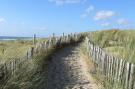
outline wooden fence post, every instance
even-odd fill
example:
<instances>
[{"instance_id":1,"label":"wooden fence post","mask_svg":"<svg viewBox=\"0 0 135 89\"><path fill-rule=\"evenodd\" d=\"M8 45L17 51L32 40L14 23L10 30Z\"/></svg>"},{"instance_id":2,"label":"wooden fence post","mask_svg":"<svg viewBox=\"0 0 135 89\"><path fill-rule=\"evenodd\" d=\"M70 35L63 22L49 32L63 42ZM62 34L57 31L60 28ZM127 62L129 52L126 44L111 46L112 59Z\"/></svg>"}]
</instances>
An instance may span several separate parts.
<instances>
[{"instance_id":1,"label":"wooden fence post","mask_svg":"<svg viewBox=\"0 0 135 89\"><path fill-rule=\"evenodd\" d=\"M129 79L130 71L130 67L131 67L129 62L127 62L126 65L126 76L125 85L125 89L130 89L128 87L129 83Z\"/></svg>"},{"instance_id":2,"label":"wooden fence post","mask_svg":"<svg viewBox=\"0 0 135 89\"><path fill-rule=\"evenodd\" d=\"M37 44L36 43L36 34L34 34L33 39L33 45Z\"/></svg>"},{"instance_id":3,"label":"wooden fence post","mask_svg":"<svg viewBox=\"0 0 135 89\"><path fill-rule=\"evenodd\" d=\"M34 54L34 47L30 47L28 51L27 52L27 59L29 59L33 58Z\"/></svg>"},{"instance_id":4,"label":"wooden fence post","mask_svg":"<svg viewBox=\"0 0 135 89\"><path fill-rule=\"evenodd\" d=\"M55 33L53 33L52 42L53 45L55 45L56 37L55 38Z\"/></svg>"},{"instance_id":5,"label":"wooden fence post","mask_svg":"<svg viewBox=\"0 0 135 89\"><path fill-rule=\"evenodd\" d=\"M63 32L63 39L65 35L64 34Z\"/></svg>"},{"instance_id":6,"label":"wooden fence post","mask_svg":"<svg viewBox=\"0 0 135 89\"><path fill-rule=\"evenodd\" d=\"M120 60L119 68L118 73L118 83L120 81L122 72L122 68L123 60Z\"/></svg>"},{"instance_id":7,"label":"wooden fence post","mask_svg":"<svg viewBox=\"0 0 135 89\"><path fill-rule=\"evenodd\" d=\"M121 79L121 83L124 88L125 84L126 78L125 80L126 76L125 78L126 67L126 63L125 60L123 60L122 67Z\"/></svg>"},{"instance_id":8,"label":"wooden fence post","mask_svg":"<svg viewBox=\"0 0 135 89\"><path fill-rule=\"evenodd\" d=\"M129 89L133 89L134 83L135 81L134 75L135 76L134 66L135 68L134 64L131 64L130 72L129 83Z\"/></svg>"}]
</instances>

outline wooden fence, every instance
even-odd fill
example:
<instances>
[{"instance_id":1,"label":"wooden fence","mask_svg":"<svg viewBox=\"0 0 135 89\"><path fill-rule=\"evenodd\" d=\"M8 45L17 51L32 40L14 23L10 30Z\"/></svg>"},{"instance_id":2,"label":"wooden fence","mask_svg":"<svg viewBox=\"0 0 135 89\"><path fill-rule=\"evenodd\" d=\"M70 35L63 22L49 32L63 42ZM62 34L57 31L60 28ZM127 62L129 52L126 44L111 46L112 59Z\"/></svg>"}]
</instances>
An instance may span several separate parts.
<instances>
[{"instance_id":1,"label":"wooden fence","mask_svg":"<svg viewBox=\"0 0 135 89\"><path fill-rule=\"evenodd\" d=\"M92 57L92 61L94 62L96 66L95 67L99 69L102 74L106 76L106 79L110 82L112 83L110 84L119 83L123 88L124 89L135 89L135 65L124 60L123 59L119 59L113 56L107 54L103 49L96 45L94 45L86 36L87 47L87 51L90 57Z\"/></svg>"},{"instance_id":2,"label":"wooden fence","mask_svg":"<svg viewBox=\"0 0 135 89\"><path fill-rule=\"evenodd\" d=\"M34 56L38 54L44 50L48 50L52 47L57 47L62 45L63 44L69 44L73 42L79 41L81 37L81 35L77 34L71 34L69 35L64 36L64 35L60 37L54 37L54 36L49 38L47 41L44 41L40 43L37 43L34 47L30 47L26 52L26 56L25 56L21 58L15 58L8 62L2 63L1 61L0 68L0 85L1 87L1 83L7 80L9 80L7 79L15 75L15 71L23 66L23 64L27 62L28 60L32 60Z\"/></svg>"}]
</instances>

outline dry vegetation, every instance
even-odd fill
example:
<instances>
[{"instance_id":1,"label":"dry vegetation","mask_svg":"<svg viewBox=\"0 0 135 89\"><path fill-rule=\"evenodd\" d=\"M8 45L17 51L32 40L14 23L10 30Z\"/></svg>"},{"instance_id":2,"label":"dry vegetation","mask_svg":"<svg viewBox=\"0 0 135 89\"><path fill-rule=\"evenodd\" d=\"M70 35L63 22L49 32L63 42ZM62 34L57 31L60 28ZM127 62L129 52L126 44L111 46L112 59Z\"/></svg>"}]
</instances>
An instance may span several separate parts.
<instances>
[{"instance_id":1,"label":"dry vegetation","mask_svg":"<svg viewBox=\"0 0 135 89\"><path fill-rule=\"evenodd\" d=\"M2 89L12 89L10 88L15 89L44 89L46 83L47 71L48 71L47 68L48 62L51 57L52 54L56 51L62 48L63 47L64 47L68 44L61 44L61 46L57 48L56 47L52 47L47 50L41 50L41 52L39 54L35 55L33 59L31 60L26 61L28 62L23 63L23 66L17 70L16 69L15 75L10 77L8 80L1 84L2 85ZM41 40L37 40L40 41L47 40L45 39L39 39ZM32 46L31 44L30 42L30 46ZM16 47L18 48L21 46Z\"/></svg>"},{"instance_id":2,"label":"dry vegetation","mask_svg":"<svg viewBox=\"0 0 135 89\"><path fill-rule=\"evenodd\" d=\"M0 61L8 61L16 58L20 58L26 56L27 50L31 47L33 46L33 41L31 40L10 40L6 41L0 41ZM42 38L38 39L37 38L37 42L47 41L45 40L47 39L40 39Z\"/></svg>"},{"instance_id":3,"label":"dry vegetation","mask_svg":"<svg viewBox=\"0 0 135 89\"><path fill-rule=\"evenodd\" d=\"M100 46L100 47L104 48L104 50L110 54L119 57L117 58L121 58L130 62L135 63L134 56L135 58L135 31L133 30L103 30L105 31L100 31L92 32L90 36L88 32L87 35L91 38L95 45L96 44Z\"/></svg>"},{"instance_id":4,"label":"dry vegetation","mask_svg":"<svg viewBox=\"0 0 135 89\"><path fill-rule=\"evenodd\" d=\"M25 54L26 56L27 49L32 46L32 41L25 41L21 40L23 41L19 40L21 41L17 40L12 41L14 40L10 41L0 41L0 61L6 61L11 59L23 57Z\"/></svg>"},{"instance_id":5,"label":"dry vegetation","mask_svg":"<svg viewBox=\"0 0 135 89\"><path fill-rule=\"evenodd\" d=\"M10 88L15 89L43 89L44 87L44 85L46 81L46 76L48 60L50 59L50 55L52 55L56 49L52 47L53 48L48 49L50 50L43 51L39 54L35 55L35 57L31 60L26 61L28 62L23 63L23 66L17 70L16 69L15 75L10 77L6 82L5 81L3 85L2 83L2 89L12 89Z\"/></svg>"},{"instance_id":6,"label":"dry vegetation","mask_svg":"<svg viewBox=\"0 0 135 89\"><path fill-rule=\"evenodd\" d=\"M84 33L84 35L89 37L94 43L100 46L110 54L134 63L135 63L134 56L135 58L135 31L131 30L105 30L107 31L102 31L90 32ZM49 56L47 56L54 52L54 49L53 49L48 52L43 52L43 53L36 56L34 60L31 60L26 63L24 67L17 71L16 72L16 76L11 78L7 81L6 85L4 85L4 89L10 89L12 86L13 88L14 89L41 89L43 88L45 83L47 69L46 71L47 62L46 60L47 60ZM26 50L31 46L33 46L32 43L32 41L7 41L5 42L0 42L0 60L7 59L8 59L12 57L20 57L26 54ZM117 83L115 88L110 85L112 84L108 84L108 83L100 73L98 73L98 69L94 69L93 64L91 64L93 69L90 71L92 72L94 77L102 83L105 88L106 89L121 89L119 85L118 86ZM81 46L81 50L83 54L87 55L85 44L83 43ZM86 60L88 64L91 63L87 60ZM43 39L39 40L37 41L42 41ZM3 48L4 50L4 55L3 52Z\"/></svg>"},{"instance_id":7,"label":"dry vegetation","mask_svg":"<svg viewBox=\"0 0 135 89\"><path fill-rule=\"evenodd\" d=\"M120 30L114 29L112 30L106 30L102 31L90 32L84 33L84 35L89 37L94 43L95 45L99 45L101 47L107 52L109 53L107 54L113 55L119 58L120 59L122 59L130 62L135 63L134 56L135 58L135 31L133 30ZM123 89L121 85L117 82L115 84L111 84L111 80L109 83L108 80L106 80L105 76L101 74L98 70L99 69L96 69L96 73L93 76L99 81L103 84L104 88L105 89Z\"/></svg>"}]
</instances>

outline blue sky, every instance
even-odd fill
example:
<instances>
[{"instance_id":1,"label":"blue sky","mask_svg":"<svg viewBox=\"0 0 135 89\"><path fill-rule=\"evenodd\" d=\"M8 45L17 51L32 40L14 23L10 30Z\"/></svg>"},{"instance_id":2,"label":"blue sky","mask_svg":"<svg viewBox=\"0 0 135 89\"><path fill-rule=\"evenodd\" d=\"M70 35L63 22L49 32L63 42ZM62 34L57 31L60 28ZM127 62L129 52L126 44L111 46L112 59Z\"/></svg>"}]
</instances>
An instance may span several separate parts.
<instances>
[{"instance_id":1,"label":"blue sky","mask_svg":"<svg viewBox=\"0 0 135 89\"><path fill-rule=\"evenodd\" d=\"M135 0L0 0L0 35L17 36L31 36L35 33L39 36L48 36L54 33L57 35L64 33L71 33L77 32L92 31L105 29L118 28L133 28L135 27L134 22L135 24L135 11L134 13L135 4L134 6Z\"/></svg>"}]
</instances>

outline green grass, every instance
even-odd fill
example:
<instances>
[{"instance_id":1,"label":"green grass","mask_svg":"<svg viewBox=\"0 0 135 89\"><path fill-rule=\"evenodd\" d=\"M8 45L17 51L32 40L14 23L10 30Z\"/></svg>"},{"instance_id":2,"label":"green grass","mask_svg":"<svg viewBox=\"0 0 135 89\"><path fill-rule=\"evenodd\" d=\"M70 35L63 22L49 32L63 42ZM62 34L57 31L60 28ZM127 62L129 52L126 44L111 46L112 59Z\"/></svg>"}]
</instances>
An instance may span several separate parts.
<instances>
[{"instance_id":1,"label":"green grass","mask_svg":"<svg viewBox=\"0 0 135 89\"><path fill-rule=\"evenodd\" d=\"M7 83L3 86L3 89L12 89L10 88L15 89L43 89L46 79L47 65L47 61L49 58L50 53L52 53L53 50L48 51L50 52L42 52L43 53L36 55L38 56L35 56L33 60L30 60L24 63L22 67L23 68L21 68L18 70L16 70L15 75L8 79Z\"/></svg>"},{"instance_id":2,"label":"green grass","mask_svg":"<svg viewBox=\"0 0 135 89\"><path fill-rule=\"evenodd\" d=\"M90 57L89 56L86 50L87 50L86 46L86 42L82 42L80 46L80 51L84 56L85 54L85 60L86 58L85 62L86 60L88 67L90 71L89 71L92 76L95 80L95 82L96 84L101 86L100 89L122 89L124 88L120 85L121 84L117 82L117 81L112 83L111 80L109 82L106 77L97 66L98 65L95 65L90 59L92 58ZM116 51L114 49L109 49L113 51L113 50ZM119 50L118 48L117 50Z\"/></svg>"},{"instance_id":3,"label":"green grass","mask_svg":"<svg viewBox=\"0 0 135 89\"><path fill-rule=\"evenodd\" d=\"M28 60L27 62L23 63L22 67L17 70L16 69L15 75L14 75L10 77L9 78L9 79L2 84L2 89L12 89L10 88L15 89L44 89L47 83L46 79L47 79L48 63L50 62L49 59L50 61L52 54L53 56L53 53L62 48L68 45L73 45L74 43L67 44L63 43L64 44L60 44L62 45L58 47L52 46L54 47L49 48L49 50L39 50L42 51L38 54L36 54L32 60Z\"/></svg>"},{"instance_id":4,"label":"green grass","mask_svg":"<svg viewBox=\"0 0 135 89\"><path fill-rule=\"evenodd\" d=\"M39 54L35 55L33 59L31 60L26 61L28 62L23 63L22 67L17 70L16 71L14 76L9 77L9 79L5 82L4 83L3 85L2 83L2 89L12 89L10 88L15 89L43 89L45 88L47 73L47 67L50 57L54 52L58 50L59 49L57 49L54 47L50 48L51 49L44 51L46 50L41 50L41 52Z\"/></svg>"},{"instance_id":5,"label":"green grass","mask_svg":"<svg viewBox=\"0 0 135 89\"><path fill-rule=\"evenodd\" d=\"M107 53L116 57L120 59L122 59L128 61L132 63L135 63L135 58L134 60L135 56L135 30L121 30L114 29L110 30L102 30L102 31L88 32L82 34L86 36L93 41L95 45L98 45L104 49ZM107 80L105 75L103 75L100 71L99 72L97 68L96 71L93 75L94 78L98 80L97 81L101 82L104 87L104 89L123 89L123 87L118 82L112 83L111 79L110 81Z\"/></svg>"},{"instance_id":6,"label":"green grass","mask_svg":"<svg viewBox=\"0 0 135 89\"><path fill-rule=\"evenodd\" d=\"M104 50L110 54L115 56L119 58L121 58L130 62L135 63L135 58L134 60L135 54L135 31L133 30L123 30L111 29L113 30L109 30L97 31L89 33L85 33L85 35L87 35L94 43L95 44L99 45L100 47L104 48Z\"/></svg>"},{"instance_id":7,"label":"green grass","mask_svg":"<svg viewBox=\"0 0 135 89\"><path fill-rule=\"evenodd\" d=\"M0 61L5 61L9 60L13 58L19 58L25 56L28 48L32 46L33 46L32 43L32 41L26 41L20 40L16 40L14 41L0 41Z\"/></svg>"},{"instance_id":8,"label":"green grass","mask_svg":"<svg viewBox=\"0 0 135 89\"><path fill-rule=\"evenodd\" d=\"M12 40L10 41L0 41L0 61L8 61L15 58L20 58L26 56L27 51L30 47L34 46L33 43L33 41L31 40ZM40 38L35 41L37 42L42 42L48 40L44 38Z\"/></svg>"}]
</instances>

